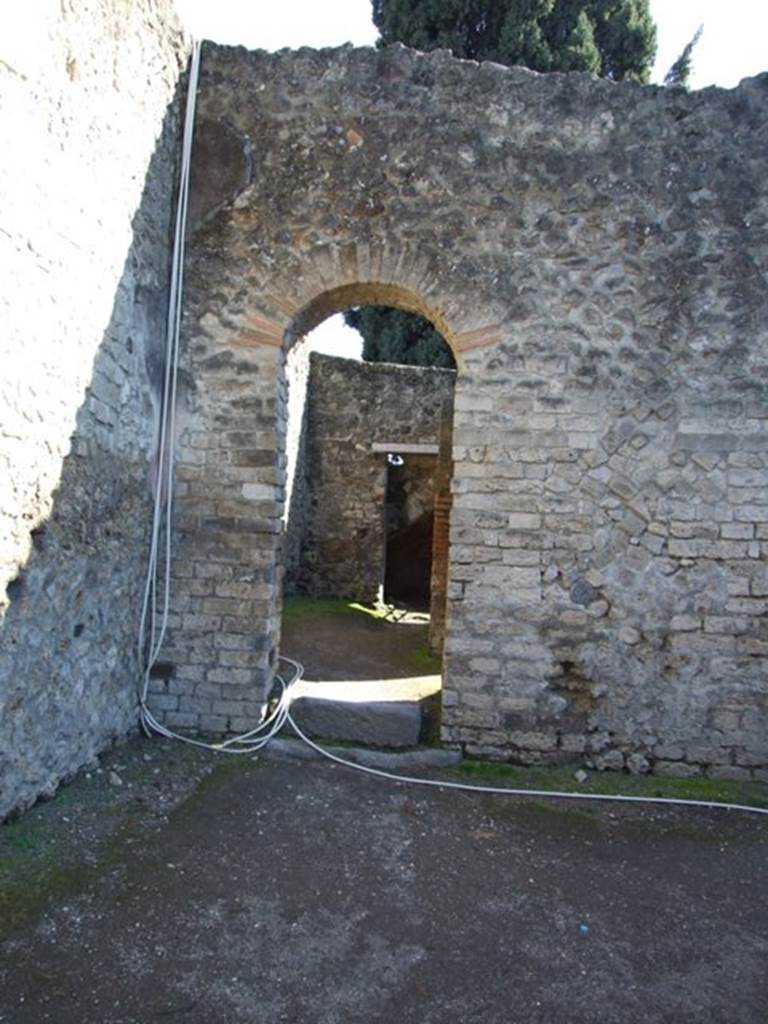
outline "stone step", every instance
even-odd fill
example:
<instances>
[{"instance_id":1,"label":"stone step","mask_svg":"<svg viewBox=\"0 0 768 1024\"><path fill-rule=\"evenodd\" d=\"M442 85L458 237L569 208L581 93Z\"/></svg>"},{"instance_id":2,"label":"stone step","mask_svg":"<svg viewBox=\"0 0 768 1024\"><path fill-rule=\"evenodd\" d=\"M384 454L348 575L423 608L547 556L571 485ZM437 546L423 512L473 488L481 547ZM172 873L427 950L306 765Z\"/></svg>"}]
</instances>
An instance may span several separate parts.
<instances>
[{"instance_id":1,"label":"stone step","mask_svg":"<svg viewBox=\"0 0 768 1024\"><path fill-rule=\"evenodd\" d=\"M322 743L322 747L327 752L349 762L366 767L403 774L413 770L436 769L454 766L462 762L463 757L460 751L432 747L398 748L394 750L374 749L370 747L338 746ZM264 753L271 757L304 760L323 760L323 755L308 746L293 734L290 726L286 726L282 734L271 740Z\"/></svg>"},{"instance_id":2,"label":"stone step","mask_svg":"<svg viewBox=\"0 0 768 1024\"><path fill-rule=\"evenodd\" d=\"M295 686L292 704L292 713L298 725L311 736L356 743L367 746L396 749L417 746L423 733L426 715L440 688L439 675L399 679L336 681L302 681Z\"/></svg>"}]
</instances>

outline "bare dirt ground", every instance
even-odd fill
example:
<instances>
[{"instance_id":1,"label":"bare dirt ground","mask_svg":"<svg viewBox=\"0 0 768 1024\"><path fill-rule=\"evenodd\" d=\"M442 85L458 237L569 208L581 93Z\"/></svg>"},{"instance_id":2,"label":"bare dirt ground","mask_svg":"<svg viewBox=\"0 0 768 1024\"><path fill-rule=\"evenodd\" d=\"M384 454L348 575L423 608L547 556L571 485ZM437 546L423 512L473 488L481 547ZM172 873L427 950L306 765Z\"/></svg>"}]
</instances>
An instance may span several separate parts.
<instances>
[{"instance_id":1,"label":"bare dirt ground","mask_svg":"<svg viewBox=\"0 0 768 1024\"><path fill-rule=\"evenodd\" d=\"M439 675L440 661L427 653L428 615L399 609L388 617L357 604L334 600L320 601L299 598L287 600L282 631L281 653L300 661L305 667L307 680L369 680Z\"/></svg>"},{"instance_id":2,"label":"bare dirt ground","mask_svg":"<svg viewBox=\"0 0 768 1024\"><path fill-rule=\"evenodd\" d=\"M428 655L428 615L399 608L388 612L342 601L295 598L286 601L281 652L304 665L304 680L296 686L294 710L299 723L317 735L377 747L406 747L426 742L435 742L439 736L441 676L439 659Z\"/></svg>"},{"instance_id":3,"label":"bare dirt ground","mask_svg":"<svg viewBox=\"0 0 768 1024\"><path fill-rule=\"evenodd\" d=\"M728 813L588 807L420 789L373 779L333 765L260 758L237 760L184 751L168 743L136 739L103 759L102 774L74 781L60 796L0 830L4 894L0 956L0 1020L5 1024L105 1024L285 1022L474 1022L487 1024L763 1024L768 1006L768 831L762 819ZM120 764L122 785L107 781Z\"/></svg>"},{"instance_id":4,"label":"bare dirt ground","mask_svg":"<svg viewBox=\"0 0 768 1024\"><path fill-rule=\"evenodd\" d=\"M286 760L271 753L234 759L163 741L135 737L107 754L47 803L0 827L0 1023L5 1024L278 1024L417 1024L766 1024L768 1008L768 818L730 812L586 804L473 794L387 782L324 762ZM363 613L319 615L313 627L301 607L287 626L284 648L325 678L395 678L426 667L423 626L383 623ZM711 787L697 795L765 800L765 787L691 780L647 780L616 775L617 787L692 786ZM440 777L469 781L542 785L548 771L466 765ZM611 786L608 773L590 778L585 787ZM573 779L562 769L557 786Z\"/></svg>"}]
</instances>

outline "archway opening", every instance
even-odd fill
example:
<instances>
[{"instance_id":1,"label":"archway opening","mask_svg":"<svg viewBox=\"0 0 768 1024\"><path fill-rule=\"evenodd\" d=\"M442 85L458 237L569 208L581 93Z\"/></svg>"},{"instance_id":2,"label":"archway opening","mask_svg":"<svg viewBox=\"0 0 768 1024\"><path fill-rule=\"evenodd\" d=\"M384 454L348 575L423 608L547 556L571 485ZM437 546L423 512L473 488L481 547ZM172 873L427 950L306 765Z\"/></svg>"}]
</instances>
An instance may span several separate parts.
<instances>
[{"instance_id":1,"label":"archway opening","mask_svg":"<svg viewBox=\"0 0 768 1024\"><path fill-rule=\"evenodd\" d=\"M305 726L320 736L384 747L403 747L438 738L441 664L448 568L448 511L450 502L452 415L456 363L445 337L433 326L437 318L403 317L403 310L423 314L421 304L385 288L387 298L398 306L382 306L384 296L378 286L373 297L338 289L331 303L327 293L295 319L288 337L284 399L287 479L284 525L284 593L281 652L304 663L307 682L297 697L296 709ZM351 351L351 327L364 321L365 334ZM375 311L361 305L376 301Z\"/></svg>"}]
</instances>

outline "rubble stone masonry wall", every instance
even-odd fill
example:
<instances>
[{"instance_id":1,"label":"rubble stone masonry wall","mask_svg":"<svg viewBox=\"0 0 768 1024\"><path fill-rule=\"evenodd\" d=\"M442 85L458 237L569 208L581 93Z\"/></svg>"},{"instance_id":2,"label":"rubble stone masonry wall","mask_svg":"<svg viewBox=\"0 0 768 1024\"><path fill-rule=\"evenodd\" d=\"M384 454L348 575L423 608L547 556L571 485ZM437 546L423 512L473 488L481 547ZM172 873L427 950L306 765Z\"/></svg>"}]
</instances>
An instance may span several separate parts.
<instances>
[{"instance_id":1,"label":"rubble stone masonry wall","mask_svg":"<svg viewBox=\"0 0 768 1024\"><path fill-rule=\"evenodd\" d=\"M204 52L197 137L198 177L209 185L188 254L184 368L194 382L194 424L182 438L174 620L167 652L176 676L158 696L179 724L232 728L252 724L270 678L279 642L285 419L285 349L327 314L364 302L395 305L431 316L457 354L453 495L443 712L443 739L474 753L531 763L583 759L601 766L741 778L768 766L768 290L766 284L768 241L768 76L746 81L737 89L694 93L458 61L443 53L420 55L401 47L274 54L210 47ZM213 142L226 137L225 162Z\"/></svg>"},{"instance_id":2,"label":"rubble stone masonry wall","mask_svg":"<svg viewBox=\"0 0 768 1024\"><path fill-rule=\"evenodd\" d=\"M440 411L444 400L452 397L455 374L449 370L366 363L313 354L310 360L305 471L306 507L303 517L297 517L297 529L301 529L300 558L294 577L286 579L286 587L315 596L343 597L375 602L384 578L385 530L386 453L373 451L373 444L412 445L438 445Z\"/></svg>"},{"instance_id":3,"label":"rubble stone masonry wall","mask_svg":"<svg viewBox=\"0 0 768 1024\"><path fill-rule=\"evenodd\" d=\"M286 544L287 352L328 314L365 303L393 305L429 316L453 347L457 362L442 738L470 753L531 763L581 759L601 767L737 778L768 774L768 180L768 76L696 93L511 69L391 48L267 54L209 45L203 55L185 308L172 616L154 706L171 726L222 731L255 725L276 665ZM48 792L135 721L135 638L148 517L146 480L161 354L177 132L175 97L186 48L168 3L92 1L20 12L0 42L4 152L0 164L0 251L3 269L0 405L0 594L0 816Z\"/></svg>"},{"instance_id":4,"label":"rubble stone masonry wall","mask_svg":"<svg viewBox=\"0 0 768 1024\"><path fill-rule=\"evenodd\" d=\"M147 467L153 428L152 387L161 371L171 213L178 140L176 94L187 48L168 0L66 2L22 5L7 15L0 40L0 135L4 141L0 161L0 600L0 817L56 790L58 783L94 757L110 740L136 725L136 632L146 553L148 510Z\"/></svg>"}]
</instances>

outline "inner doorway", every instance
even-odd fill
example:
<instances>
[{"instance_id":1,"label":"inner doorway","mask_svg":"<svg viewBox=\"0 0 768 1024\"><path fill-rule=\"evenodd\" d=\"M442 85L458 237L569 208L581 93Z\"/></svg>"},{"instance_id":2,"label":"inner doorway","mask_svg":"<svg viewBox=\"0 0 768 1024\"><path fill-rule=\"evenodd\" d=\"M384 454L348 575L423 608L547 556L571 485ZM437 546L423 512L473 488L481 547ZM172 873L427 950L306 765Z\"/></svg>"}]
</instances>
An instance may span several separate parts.
<instances>
[{"instance_id":1,"label":"inner doorway","mask_svg":"<svg viewBox=\"0 0 768 1024\"><path fill-rule=\"evenodd\" d=\"M435 487L438 453L435 444L435 452L427 454L402 451L388 453L386 457L385 540L383 598L385 605L402 606L426 613L430 608Z\"/></svg>"},{"instance_id":2,"label":"inner doorway","mask_svg":"<svg viewBox=\"0 0 768 1024\"><path fill-rule=\"evenodd\" d=\"M288 427L289 499L286 511L286 570L281 652L304 663L308 690L297 695L305 726L316 734L380 746L410 746L439 734L440 649L430 651L430 631L436 486L443 408L453 406L454 369L401 363L335 356L310 333L296 344L288 358L290 422ZM347 319L356 320L356 309Z\"/></svg>"}]
</instances>

